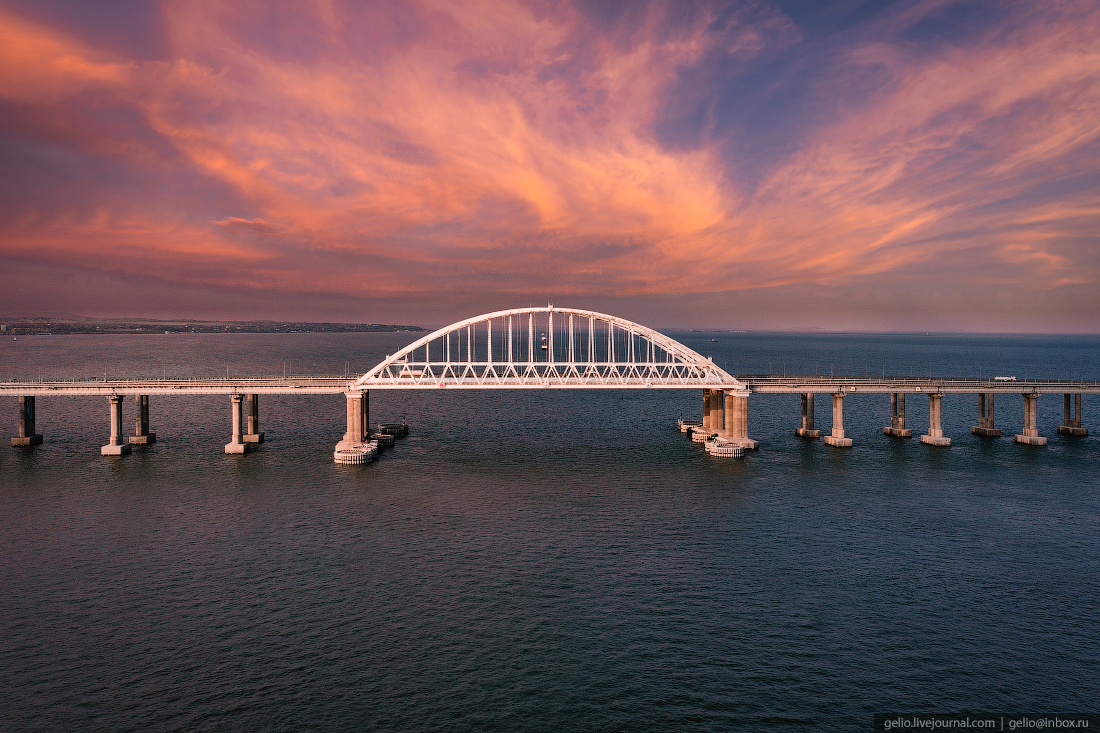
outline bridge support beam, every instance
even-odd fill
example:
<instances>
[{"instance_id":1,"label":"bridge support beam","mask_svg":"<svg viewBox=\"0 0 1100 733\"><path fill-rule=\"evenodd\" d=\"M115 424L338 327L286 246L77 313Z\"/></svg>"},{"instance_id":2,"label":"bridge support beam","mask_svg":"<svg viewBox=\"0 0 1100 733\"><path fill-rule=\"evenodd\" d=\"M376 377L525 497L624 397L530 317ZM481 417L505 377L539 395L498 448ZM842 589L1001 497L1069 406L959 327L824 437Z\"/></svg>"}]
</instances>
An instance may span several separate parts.
<instances>
[{"instance_id":1,"label":"bridge support beam","mask_svg":"<svg viewBox=\"0 0 1100 733\"><path fill-rule=\"evenodd\" d=\"M1047 444L1047 438L1038 434L1037 423L1037 393L1032 393L1028 394L1023 394L1024 402L1024 427L1022 433L1015 435L1015 442L1023 444L1041 446Z\"/></svg>"},{"instance_id":2,"label":"bridge support beam","mask_svg":"<svg viewBox=\"0 0 1100 733\"><path fill-rule=\"evenodd\" d=\"M852 439L846 438L843 423L843 408L844 392L837 392L832 395L833 408L832 411L832 431L830 435L824 437L824 442L828 445L836 447L851 447L853 443Z\"/></svg>"},{"instance_id":3,"label":"bridge support beam","mask_svg":"<svg viewBox=\"0 0 1100 733\"><path fill-rule=\"evenodd\" d=\"M708 388L703 390L702 423L702 427L708 434L713 432L712 427L711 413L712 391Z\"/></svg>"},{"instance_id":4,"label":"bridge support beam","mask_svg":"<svg viewBox=\"0 0 1100 733\"><path fill-rule=\"evenodd\" d=\"M369 417L369 395L367 391L358 392L346 392L346 425L347 429L342 439L336 446L336 450L356 448L362 448L365 444L368 435Z\"/></svg>"},{"instance_id":5,"label":"bridge support beam","mask_svg":"<svg viewBox=\"0 0 1100 733\"><path fill-rule=\"evenodd\" d=\"M972 427L972 434L988 437L1001 437L1002 431L994 427L994 393L979 393L978 398L978 405L979 417L977 426Z\"/></svg>"},{"instance_id":6,"label":"bridge support beam","mask_svg":"<svg viewBox=\"0 0 1100 733\"><path fill-rule=\"evenodd\" d=\"M224 449L226 454L243 454L249 452L250 445L242 441L242 411L243 395L234 393L231 397L231 406L232 431L230 443L226 444Z\"/></svg>"},{"instance_id":7,"label":"bridge support beam","mask_svg":"<svg viewBox=\"0 0 1100 733\"><path fill-rule=\"evenodd\" d=\"M942 394L938 393L931 393L928 395L930 403L929 429L927 434L921 436L920 441L925 444L935 446L946 447L951 445L951 439L943 435L941 416Z\"/></svg>"},{"instance_id":8,"label":"bridge support beam","mask_svg":"<svg viewBox=\"0 0 1100 733\"><path fill-rule=\"evenodd\" d=\"M111 429L110 442L101 448L101 454L105 456L116 456L125 455L131 452L131 447L122 434L122 409L123 395L113 395L108 398L110 409L110 417Z\"/></svg>"},{"instance_id":9,"label":"bridge support beam","mask_svg":"<svg viewBox=\"0 0 1100 733\"><path fill-rule=\"evenodd\" d=\"M36 432L35 396L19 396L19 436L11 438L13 447L27 447L41 444L44 437Z\"/></svg>"},{"instance_id":10,"label":"bridge support beam","mask_svg":"<svg viewBox=\"0 0 1100 733\"><path fill-rule=\"evenodd\" d=\"M814 428L814 393L801 393L801 426L795 431L798 436L805 438L815 439L820 437L821 431Z\"/></svg>"},{"instance_id":11,"label":"bridge support beam","mask_svg":"<svg viewBox=\"0 0 1100 733\"><path fill-rule=\"evenodd\" d=\"M129 438L129 444L134 445L152 444L156 442L156 432L150 432L149 407L149 395L136 395L136 402L137 413L136 417L135 434Z\"/></svg>"},{"instance_id":12,"label":"bridge support beam","mask_svg":"<svg viewBox=\"0 0 1100 733\"><path fill-rule=\"evenodd\" d=\"M1058 433L1073 436L1088 436L1088 428L1082 427L1082 419L1081 415L1082 401L1082 396L1080 393L1074 394L1066 393L1064 396L1064 415L1063 424L1057 428Z\"/></svg>"},{"instance_id":13,"label":"bridge support beam","mask_svg":"<svg viewBox=\"0 0 1100 733\"><path fill-rule=\"evenodd\" d=\"M912 436L912 430L905 427L905 392L893 392L891 395L891 417L890 426L884 428L884 434L896 437L908 438Z\"/></svg>"},{"instance_id":14,"label":"bridge support beam","mask_svg":"<svg viewBox=\"0 0 1100 733\"><path fill-rule=\"evenodd\" d=\"M747 404L749 392L741 392L725 391L724 396L724 424L721 432L725 439L747 449L755 449L759 448L759 442L748 437L748 415ZM715 390L715 395L721 398L723 391Z\"/></svg>"},{"instance_id":15,"label":"bridge support beam","mask_svg":"<svg viewBox=\"0 0 1100 733\"><path fill-rule=\"evenodd\" d=\"M259 415L258 394L248 394L248 403L247 430L242 437L244 442L249 443L263 443L265 434L259 430Z\"/></svg>"}]
</instances>

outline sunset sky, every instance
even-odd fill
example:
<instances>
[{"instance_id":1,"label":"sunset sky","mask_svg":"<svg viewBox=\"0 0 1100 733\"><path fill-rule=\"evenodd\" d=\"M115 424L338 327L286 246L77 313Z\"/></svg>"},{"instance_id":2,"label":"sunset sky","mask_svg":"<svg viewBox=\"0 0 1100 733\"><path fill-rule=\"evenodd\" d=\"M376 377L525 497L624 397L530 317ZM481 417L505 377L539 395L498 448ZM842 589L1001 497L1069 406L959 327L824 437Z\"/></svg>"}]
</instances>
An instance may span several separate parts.
<instances>
[{"instance_id":1,"label":"sunset sky","mask_svg":"<svg viewBox=\"0 0 1100 733\"><path fill-rule=\"evenodd\" d=\"M320 320L435 325L498 308L553 303L606 311L658 327L1100 332L1100 2L1047 2L637 2L342 2L0 0L0 316L64 311L91 316Z\"/></svg>"}]
</instances>

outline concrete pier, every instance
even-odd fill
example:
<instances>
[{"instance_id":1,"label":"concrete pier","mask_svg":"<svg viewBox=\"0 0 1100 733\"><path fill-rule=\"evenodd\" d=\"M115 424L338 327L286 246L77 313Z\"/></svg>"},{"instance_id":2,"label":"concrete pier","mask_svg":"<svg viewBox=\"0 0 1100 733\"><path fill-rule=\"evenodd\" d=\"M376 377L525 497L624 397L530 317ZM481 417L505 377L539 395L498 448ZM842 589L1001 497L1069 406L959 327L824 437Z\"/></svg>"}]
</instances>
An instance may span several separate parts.
<instances>
[{"instance_id":1,"label":"concrete pier","mask_svg":"<svg viewBox=\"0 0 1100 733\"><path fill-rule=\"evenodd\" d=\"M907 438L912 436L912 430L905 427L905 392L891 392L891 421L890 426L884 428L884 433L891 436Z\"/></svg>"},{"instance_id":2,"label":"concrete pier","mask_svg":"<svg viewBox=\"0 0 1100 733\"><path fill-rule=\"evenodd\" d=\"M854 442L850 439L845 437L843 422L843 407L844 393L838 391L832 395L833 400L832 419L832 431L830 435L824 437L824 442L828 445L836 447L851 447Z\"/></svg>"},{"instance_id":3,"label":"concrete pier","mask_svg":"<svg viewBox=\"0 0 1100 733\"><path fill-rule=\"evenodd\" d=\"M111 432L110 442L101 448L101 454L105 456L116 456L125 455L131 452L131 447L122 434L122 408L123 396L119 395L109 396Z\"/></svg>"},{"instance_id":4,"label":"concrete pier","mask_svg":"<svg viewBox=\"0 0 1100 733\"><path fill-rule=\"evenodd\" d=\"M951 439L943 435L941 419L941 412L942 394L936 393L931 393L928 395L930 403L929 429L927 434L922 435L920 439L921 443L935 446L946 447L951 445Z\"/></svg>"},{"instance_id":5,"label":"concrete pier","mask_svg":"<svg viewBox=\"0 0 1100 733\"><path fill-rule=\"evenodd\" d=\"M995 428L994 421L994 393L983 393L978 394L979 421L977 426L972 427L972 434L988 437L1000 437L1002 433L1000 429Z\"/></svg>"},{"instance_id":6,"label":"concrete pier","mask_svg":"<svg viewBox=\"0 0 1100 733\"><path fill-rule=\"evenodd\" d=\"M138 445L151 444L156 442L156 433L150 431L149 410L149 395L137 395L136 400L137 414L136 419L135 434L129 438L130 445Z\"/></svg>"},{"instance_id":7,"label":"concrete pier","mask_svg":"<svg viewBox=\"0 0 1100 733\"><path fill-rule=\"evenodd\" d=\"M242 409L243 395L234 393L231 397L231 406L232 430L231 441L225 445L225 454L243 454L249 452L250 444L243 442L242 429Z\"/></svg>"},{"instance_id":8,"label":"concrete pier","mask_svg":"<svg viewBox=\"0 0 1100 733\"><path fill-rule=\"evenodd\" d=\"M708 389L704 389L703 392L702 427L708 434L713 431L711 415L712 390Z\"/></svg>"},{"instance_id":9,"label":"concrete pier","mask_svg":"<svg viewBox=\"0 0 1100 733\"><path fill-rule=\"evenodd\" d=\"M259 430L259 417L258 394L248 394L248 402L247 431L243 436L243 441L247 443L264 443L264 433Z\"/></svg>"},{"instance_id":10,"label":"concrete pier","mask_svg":"<svg viewBox=\"0 0 1100 733\"><path fill-rule=\"evenodd\" d=\"M1074 394L1066 393L1064 396L1064 415L1063 424L1057 428L1058 433L1066 435L1083 437L1088 435L1088 430L1082 426L1081 410L1082 404L1082 396L1080 393Z\"/></svg>"},{"instance_id":11,"label":"concrete pier","mask_svg":"<svg viewBox=\"0 0 1100 733\"><path fill-rule=\"evenodd\" d=\"M336 446L336 451L348 449L363 448L368 434L369 416L369 396L367 392L346 392L346 423L347 429L342 439Z\"/></svg>"},{"instance_id":12,"label":"concrete pier","mask_svg":"<svg viewBox=\"0 0 1100 733\"><path fill-rule=\"evenodd\" d=\"M1047 444L1047 438L1038 434L1037 423L1037 402L1038 394L1033 393L1029 394L1024 394L1024 427L1022 433L1015 435L1015 442L1023 444L1042 446Z\"/></svg>"},{"instance_id":13,"label":"concrete pier","mask_svg":"<svg viewBox=\"0 0 1100 733\"><path fill-rule=\"evenodd\" d=\"M801 426L795 432L799 437L814 439L819 438L821 434L820 430L814 428L814 393L804 393L801 393Z\"/></svg>"},{"instance_id":14,"label":"concrete pier","mask_svg":"<svg viewBox=\"0 0 1100 733\"><path fill-rule=\"evenodd\" d=\"M736 392L726 391L724 397L725 406L724 413L724 424L721 431L722 437L727 441L746 449L755 449L759 448L759 442L748 437L748 412L747 408L748 392ZM722 391L715 390L715 396L722 398Z\"/></svg>"},{"instance_id":15,"label":"concrete pier","mask_svg":"<svg viewBox=\"0 0 1100 733\"><path fill-rule=\"evenodd\" d=\"M44 437L36 432L35 396L19 396L19 435L12 438L12 447L27 447L41 444Z\"/></svg>"},{"instance_id":16,"label":"concrete pier","mask_svg":"<svg viewBox=\"0 0 1100 733\"><path fill-rule=\"evenodd\" d=\"M711 411L710 416L711 433L724 433L726 424L726 402L728 402L728 398L724 398L723 392L719 390L712 390L710 402ZM747 415L746 417L746 426L747 424Z\"/></svg>"}]
</instances>

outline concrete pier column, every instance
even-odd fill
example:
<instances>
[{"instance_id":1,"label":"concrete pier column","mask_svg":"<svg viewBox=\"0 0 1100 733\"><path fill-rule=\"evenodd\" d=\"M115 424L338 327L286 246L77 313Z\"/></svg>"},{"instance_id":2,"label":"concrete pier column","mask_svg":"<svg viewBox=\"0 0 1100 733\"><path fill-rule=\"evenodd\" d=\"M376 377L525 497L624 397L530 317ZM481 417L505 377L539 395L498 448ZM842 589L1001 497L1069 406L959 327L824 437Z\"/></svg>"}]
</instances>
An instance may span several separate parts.
<instances>
[{"instance_id":1,"label":"concrete pier column","mask_svg":"<svg viewBox=\"0 0 1100 733\"><path fill-rule=\"evenodd\" d=\"M837 447L852 447L853 441L845 436L843 424L843 408L844 392L837 392L832 395L833 400L832 419L832 433L823 439L826 444Z\"/></svg>"},{"instance_id":2,"label":"concrete pier column","mask_svg":"<svg viewBox=\"0 0 1100 733\"><path fill-rule=\"evenodd\" d=\"M150 431L149 408L149 395L136 395L136 402L137 413L136 417L135 434L129 438L130 444L151 444L156 442L156 434Z\"/></svg>"},{"instance_id":3,"label":"concrete pier column","mask_svg":"<svg viewBox=\"0 0 1100 733\"><path fill-rule=\"evenodd\" d=\"M719 390L712 390L710 402L711 411L710 416L711 433L725 433L727 419L726 402L729 400L723 399L723 392Z\"/></svg>"},{"instance_id":4,"label":"concrete pier column","mask_svg":"<svg viewBox=\"0 0 1100 733\"><path fill-rule=\"evenodd\" d=\"M884 434L897 437L912 437L912 430L905 427L905 392L895 392L891 394L891 419L890 426L884 428Z\"/></svg>"},{"instance_id":5,"label":"concrete pier column","mask_svg":"<svg viewBox=\"0 0 1100 733\"><path fill-rule=\"evenodd\" d=\"M1024 394L1024 427L1022 433L1015 435L1015 442L1030 445L1047 445L1047 438L1038 434L1037 421L1037 393L1030 394Z\"/></svg>"},{"instance_id":6,"label":"concrete pier column","mask_svg":"<svg viewBox=\"0 0 1100 733\"><path fill-rule=\"evenodd\" d=\"M979 417L977 426L972 427L972 434L988 437L1000 437L1002 433L1000 429L995 428L994 419L994 393L979 393L978 397L979 401L978 403Z\"/></svg>"},{"instance_id":7,"label":"concrete pier column","mask_svg":"<svg viewBox=\"0 0 1100 733\"><path fill-rule=\"evenodd\" d=\"M1082 395L1079 393L1072 395L1067 392L1064 396L1064 415L1063 424L1057 428L1058 433L1073 436L1088 436L1088 430L1082 426L1082 418L1081 414L1082 402Z\"/></svg>"},{"instance_id":8,"label":"concrete pier column","mask_svg":"<svg viewBox=\"0 0 1100 733\"><path fill-rule=\"evenodd\" d=\"M724 414L724 424L721 428L723 437L727 440L747 449L755 449L759 448L759 442L748 437L748 414L747 403L749 394L747 391L743 392L725 391L724 396L725 407ZM714 394L715 398L722 399L723 392L715 389Z\"/></svg>"},{"instance_id":9,"label":"concrete pier column","mask_svg":"<svg viewBox=\"0 0 1100 733\"><path fill-rule=\"evenodd\" d=\"M231 441L225 445L225 454L243 454L249 452L250 445L242 441L242 411L243 395L237 394L231 395L231 406L232 430Z\"/></svg>"},{"instance_id":10,"label":"concrete pier column","mask_svg":"<svg viewBox=\"0 0 1100 733\"><path fill-rule=\"evenodd\" d=\"M12 447L24 447L37 445L43 443L43 435L36 433L36 409L34 396L19 396L19 435L12 438Z\"/></svg>"},{"instance_id":11,"label":"concrete pier column","mask_svg":"<svg viewBox=\"0 0 1100 733\"><path fill-rule=\"evenodd\" d=\"M110 442L101 448L101 454L106 456L111 455L124 455L131 452L131 447L122 434L122 409L123 395L113 395L108 398L110 409L110 417L111 429Z\"/></svg>"},{"instance_id":12,"label":"concrete pier column","mask_svg":"<svg viewBox=\"0 0 1100 733\"><path fill-rule=\"evenodd\" d=\"M935 446L946 447L951 445L951 439L943 435L941 417L942 394L936 393L932 393L928 395L930 403L929 424L929 429L927 434L920 436L921 443Z\"/></svg>"},{"instance_id":13,"label":"concrete pier column","mask_svg":"<svg viewBox=\"0 0 1100 733\"><path fill-rule=\"evenodd\" d=\"M243 437L244 442L249 443L264 443L264 433L259 430L259 417L258 394L248 394L248 403L247 430Z\"/></svg>"},{"instance_id":14,"label":"concrete pier column","mask_svg":"<svg viewBox=\"0 0 1100 733\"><path fill-rule=\"evenodd\" d=\"M336 450L361 447L365 444L368 435L369 417L369 396L367 391L346 392L346 423L347 429L342 439L336 446Z\"/></svg>"},{"instance_id":15,"label":"concrete pier column","mask_svg":"<svg viewBox=\"0 0 1100 733\"><path fill-rule=\"evenodd\" d=\"M815 439L820 437L820 430L814 428L814 393L801 393L801 424L800 428L796 429L796 435L805 438Z\"/></svg>"},{"instance_id":16,"label":"concrete pier column","mask_svg":"<svg viewBox=\"0 0 1100 733\"><path fill-rule=\"evenodd\" d=\"M703 412L702 425L703 429L709 433L714 429L711 422L711 411L712 391L709 389L703 389Z\"/></svg>"}]
</instances>

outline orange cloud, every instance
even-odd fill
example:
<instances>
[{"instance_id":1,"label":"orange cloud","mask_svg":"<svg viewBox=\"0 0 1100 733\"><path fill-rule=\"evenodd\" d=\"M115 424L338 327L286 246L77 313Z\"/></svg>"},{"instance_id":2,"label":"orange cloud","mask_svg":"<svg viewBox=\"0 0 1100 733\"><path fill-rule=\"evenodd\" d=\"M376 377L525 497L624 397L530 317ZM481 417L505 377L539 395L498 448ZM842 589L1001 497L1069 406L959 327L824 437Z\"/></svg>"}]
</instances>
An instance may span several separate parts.
<instances>
[{"instance_id":1,"label":"orange cloud","mask_svg":"<svg viewBox=\"0 0 1100 733\"><path fill-rule=\"evenodd\" d=\"M66 114L85 121L88 134L117 138L113 156L138 170L166 166L202 181L191 195L159 202L155 214L133 208L120 196L109 204L72 202L9 223L0 237L2 253L96 268L99 245L143 262L111 266L153 271L184 281L357 294L486 289L521 294L553 287L576 294L686 293L884 276L965 252L999 260L1003 281L1025 288L1096 282L1100 272L1079 250L1098 224L1095 191L1051 196L1042 188L1097 169L1100 132L1100 15L1087 3L1017 10L1012 24L976 36L964 45L928 51L888 33L837 49L816 91L832 104L823 125L790 128L798 136L787 149L753 163L764 173L752 184L737 174L754 149L736 130L700 134L695 145L670 146L654 130L683 71L722 58L743 63L776 48L797 52L798 30L775 10L705 11L674 23L668 8L654 4L621 28L601 28L570 4L442 1L369 6L320 0L282 16L263 2L178 1L162 6L170 48L161 61L129 60L0 11L0 99L46 117ZM139 147L89 112L88 95L98 95L139 118L151 141ZM940 6L928 4L893 20L904 30ZM872 73L879 83L868 93L849 95L846 88Z\"/></svg>"}]
</instances>

